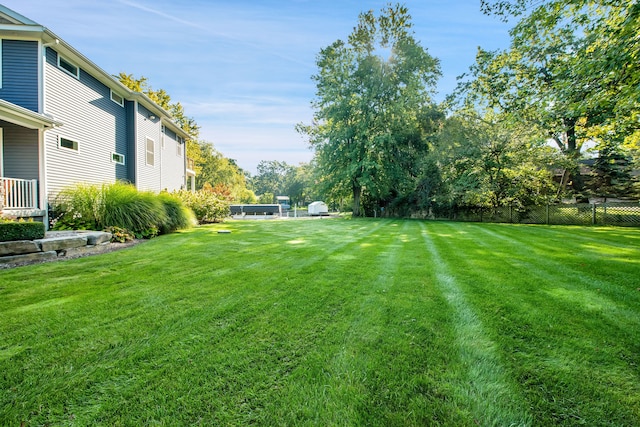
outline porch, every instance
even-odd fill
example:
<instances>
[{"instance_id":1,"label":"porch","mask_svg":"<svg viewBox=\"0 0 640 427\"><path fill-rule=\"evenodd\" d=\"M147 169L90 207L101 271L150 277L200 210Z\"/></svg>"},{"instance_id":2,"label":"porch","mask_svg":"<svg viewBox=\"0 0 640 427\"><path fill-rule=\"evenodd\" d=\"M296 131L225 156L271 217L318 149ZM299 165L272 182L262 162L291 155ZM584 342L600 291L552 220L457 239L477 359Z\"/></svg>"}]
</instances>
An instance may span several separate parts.
<instances>
[{"instance_id":1,"label":"porch","mask_svg":"<svg viewBox=\"0 0 640 427\"><path fill-rule=\"evenodd\" d=\"M38 180L34 179L30 180L4 177L0 177L0 212L5 216L21 218L32 218L38 221L44 221L46 217L46 211L39 206L39 197Z\"/></svg>"},{"instance_id":2,"label":"porch","mask_svg":"<svg viewBox=\"0 0 640 427\"><path fill-rule=\"evenodd\" d=\"M47 208L45 200L44 171L44 131L63 124L49 116L35 112L0 98L0 213L8 216L22 218L31 218L46 222L47 216Z\"/></svg>"}]
</instances>

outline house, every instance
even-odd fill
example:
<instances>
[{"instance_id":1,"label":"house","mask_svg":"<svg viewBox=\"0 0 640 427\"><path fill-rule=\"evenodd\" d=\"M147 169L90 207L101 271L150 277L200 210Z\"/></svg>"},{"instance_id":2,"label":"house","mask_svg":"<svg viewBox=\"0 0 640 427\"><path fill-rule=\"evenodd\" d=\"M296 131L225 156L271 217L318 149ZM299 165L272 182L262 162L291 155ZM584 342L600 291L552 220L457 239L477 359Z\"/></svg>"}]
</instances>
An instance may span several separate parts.
<instances>
[{"instance_id":1,"label":"house","mask_svg":"<svg viewBox=\"0 0 640 427\"><path fill-rule=\"evenodd\" d=\"M188 136L172 119L171 115L145 95L130 90L48 29L5 7L0 6L0 209L15 216L30 217L46 220L49 202L60 190L78 183L100 184L120 180L130 182L141 190L162 191L193 187L195 174L188 166L185 141Z\"/></svg>"}]
</instances>

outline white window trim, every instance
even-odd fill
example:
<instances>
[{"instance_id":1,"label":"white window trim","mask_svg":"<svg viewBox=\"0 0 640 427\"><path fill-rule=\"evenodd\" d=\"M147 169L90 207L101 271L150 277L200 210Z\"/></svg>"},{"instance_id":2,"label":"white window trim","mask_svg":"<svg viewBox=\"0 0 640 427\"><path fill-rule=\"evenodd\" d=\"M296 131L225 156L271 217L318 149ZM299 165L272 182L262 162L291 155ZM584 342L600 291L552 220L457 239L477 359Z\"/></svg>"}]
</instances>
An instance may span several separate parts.
<instances>
[{"instance_id":1,"label":"white window trim","mask_svg":"<svg viewBox=\"0 0 640 427\"><path fill-rule=\"evenodd\" d=\"M155 140L149 137L146 137L145 142L145 163L146 165L151 167L155 167L155 160L156 156L155 145ZM151 165L148 161L148 154L151 152L148 150L148 146L149 142L152 142L153 146L153 153L152 151L153 157L153 162Z\"/></svg>"},{"instance_id":2,"label":"white window trim","mask_svg":"<svg viewBox=\"0 0 640 427\"><path fill-rule=\"evenodd\" d=\"M63 58L58 52L57 59L58 57L57 64L58 68L66 73L71 76L79 80L79 78L80 68L76 65L70 61L65 58ZM65 61L67 63L76 68L76 74L73 73L61 66L61 60Z\"/></svg>"},{"instance_id":3,"label":"white window trim","mask_svg":"<svg viewBox=\"0 0 640 427\"><path fill-rule=\"evenodd\" d=\"M184 149L184 140L180 137L178 135L176 143L176 155L181 158L183 157Z\"/></svg>"},{"instance_id":4,"label":"white window trim","mask_svg":"<svg viewBox=\"0 0 640 427\"><path fill-rule=\"evenodd\" d=\"M69 151L67 152L71 152L78 153L80 150L80 144L77 140L58 135L58 148L61 149ZM79 148L75 149L62 146L61 141L63 139L73 142Z\"/></svg>"},{"instance_id":5,"label":"white window trim","mask_svg":"<svg viewBox=\"0 0 640 427\"><path fill-rule=\"evenodd\" d=\"M122 107L124 107L124 97L123 97L117 93L110 89L110 97L113 102L121 106ZM115 98L114 100L114 95L120 98L120 101L117 101Z\"/></svg>"},{"instance_id":6,"label":"white window trim","mask_svg":"<svg viewBox=\"0 0 640 427\"><path fill-rule=\"evenodd\" d=\"M121 165L125 165L126 161L126 159L125 155L116 152L112 152L111 155L111 159L112 163L118 164ZM118 161L113 158L116 156L120 156L122 159L122 161Z\"/></svg>"}]
</instances>

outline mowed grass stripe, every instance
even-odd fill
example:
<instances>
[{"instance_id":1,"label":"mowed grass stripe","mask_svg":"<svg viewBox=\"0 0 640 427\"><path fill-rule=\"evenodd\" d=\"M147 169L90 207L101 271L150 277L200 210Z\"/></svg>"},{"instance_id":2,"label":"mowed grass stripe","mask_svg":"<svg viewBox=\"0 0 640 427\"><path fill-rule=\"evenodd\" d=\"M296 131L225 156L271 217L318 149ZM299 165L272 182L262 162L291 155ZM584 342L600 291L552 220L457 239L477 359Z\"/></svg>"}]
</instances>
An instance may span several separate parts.
<instances>
[{"instance_id":1,"label":"mowed grass stripe","mask_svg":"<svg viewBox=\"0 0 640 427\"><path fill-rule=\"evenodd\" d=\"M407 250L406 241L410 233L405 222L382 221L385 225L374 239L363 241L345 251L329 256L328 263L336 273L347 309L331 313L333 320L329 326L330 337L305 356L305 362L291 372L290 381L284 384L278 397L267 410L271 415L266 424L323 425L434 425L455 423L461 426L472 421L448 405L446 379L442 376L448 365L447 316L442 314L442 301L431 285L418 275L415 280L404 280L403 269L424 269L424 263L419 262L425 251ZM357 221L373 227L375 223L368 221Z\"/></svg>"},{"instance_id":2,"label":"mowed grass stripe","mask_svg":"<svg viewBox=\"0 0 640 427\"><path fill-rule=\"evenodd\" d=\"M585 265L584 253L580 250L585 239L567 240L564 227L559 229L559 236L554 236L554 229L525 226L447 223L434 234L445 256L458 272L458 282L482 319L487 331L498 344L502 360L523 388L523 394L530 403L532 416L543 424L576 423L599 424L594 420L608 419L614 424L623 425L640 416L638 410L640 391L637 374L639 344L638 311L640 307L636 288L629 289L628 283L638 279L638 270L620 265L615 277L608 279L598 267L608 263L606 254L610 249L606 243L600 245L603 256L590 255L593 269L579 269ZM576 227L572 230L578 237L592 235L593 228ZM550 248L545 254L544 247L553 241L562 242L562 246ZM628 229L627 234L638 236L638 230ZM611 402L626 402L622 407Z\"/></svg>"},{"instance_id":3,"label":"mowed grass stripe","mask_svg":"<svg viewBox=\"0 0 640 427\"><path fill-rule=\"evenodd\" d=\"M0 271L0 419L4 424L97 425L475 425L484 422L477 413L510 410L510 401L521 402L515 417L531 414L534 425L632 425L639 415L637 369L640 352L635 321L627 319L638 299L630 283L639 272L628 244L635 239L600 231L608 243L602 250L589 239L592 228L570 228L580 238L566 250L590 249L593 267L581 273L606 283L601 294L618 305L618 309L570 302L583 288L597 293L596 287L570 281L562 266L581 272L577 258L556 259L562 251L550 250L552 263L528 259L544 253L544 239L569 240L563 235L546 234L528 226L434 223L394 220L232 221L163 237L121 252L59 263ZM477 320L480 330L468 325L467 336L479 331L477 356L488 350L489 358L474 366L460 349L460 308L449 302L437 275L450 275L471 319ZM472 369L497 361L497 371L472 374L484 380L494 375L515 392L509 399L484 403L492 408L476 408L467 391L483 385L468 385ZM426 227L443 268L435 268L420 228ZM610 283L598 270L613 260L619 269ZM232 234L217 234L222 228L232 230ZM555 267L560 287L553 284ZM596 293L592 302L603 304Z\"/></svg>"},{"instance_id":4,"label":"mowed grass stripe","mask_svg":"<svg viewBox=\"0 0 640 427\"><path fill-rule=\"evenodd\" d=\"M566 249L567 244L565 231L534 226L489 226L475 228L483 235L472 242L465 238L468 243L467 251L476 246L484 248L485 253L493 253L488 258L498 259L508 269L500 269L519 279L535 278L534 286L545 300L549 298L564 299L571 308L578 309L583 308L599 322L604 320L628 331L640 330L640 317L636 316L637 309L640 304L640 292L628 292L637 289L640 279L634 275L628 274L621 264L640 260L640 251L632 240L628 245L622 245L619 240L612 248L606 240L598 241L594 233L600 234L597 229L587 229L575 230L574 234L578 243L574 250ZM583 242L588 238L580 233L591 235L587 249ZM501 245L510 249L506 252L500 250ZM478 266L484 266L488 262L483 259ZM554 236L554 230L560 231L560 236ZM500 289L499 283L492 289ZM512 227L518 228L515 234ZM617 260L611 258L622 258Z\"/></svg>"},{"instance_id":5,"label":"mowed grass stripe","mask_svg":"<svg viewBox=\"0 0 640 427\"><path fill-rule=\"evenodd\" d=\"M521 426L530 425L532 421L518 393L518 389L502 367L496 345L484 331L482 320L476 314L473 306L469 304L463 290L457 282L457 272L453 271L441 254L438 244L431 236L437 228L420 222L421 234L427 251L430 255L437 282L447 301L454 308L456 339L455 346L459 352L465 369L457 380L456 398L462 403L469 406L471 414L480 425L503 426Z\"/></svg>"},{"instance_id":6,"label":"mowed grass stripe","mask_svg":"<svg viewBox=\"0 0 640 427\"><path fill-rule=\"evenodd\" d=\"M387 305L387 294L393 287L392 277L397 267L395 257L389 247L395 239L393 235L383 233L375 238L375 244L360 240L357 246L352 246L338 255L330 255L327 261L336 271L340 271L340 280L339 284L349 296L351 309L347 318L342 319L342 326L333 330L338 338L331 352L324 355L322 377L313 378L314 382L320 380L319 389L326 393L324 398L316 402L322 404L307 413L317 421L321 420L331 425L359 423L370 417L361 410L367 408L372 392L369 385L371 376L375 374L372 368L379 355L375 349L375 344L381 341L380 335L386 332L386 325L385 313ZM364 235L369 236L371 232L380 228L371 222L372 230Z\"/></svg>"}]
</instances>

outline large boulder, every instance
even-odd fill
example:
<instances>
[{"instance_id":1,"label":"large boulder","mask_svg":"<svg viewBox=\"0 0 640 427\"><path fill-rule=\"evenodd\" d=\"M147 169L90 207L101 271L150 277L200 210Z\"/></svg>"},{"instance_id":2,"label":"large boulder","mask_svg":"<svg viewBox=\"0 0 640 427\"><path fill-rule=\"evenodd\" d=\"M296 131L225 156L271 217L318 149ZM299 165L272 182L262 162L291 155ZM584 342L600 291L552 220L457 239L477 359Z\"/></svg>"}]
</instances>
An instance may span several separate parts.
<instances>
[{"instance_id":1,"label":"large boulder","mask_svg":"<svg viewBox=\"0 0 640 427\"><path fill-rule=\"evenodd\" d=\"M39 252L41 251L40 247L35 241L25 240L20 240L16 241L0 242L0 256L15 255L25 254Z\"/></svg>"},{"instance_id":2,"label":"large boulder","mask_svg":"<svg viewBox=\"0 0 640 427\"><path fill-rule=\"evenodd\" d=\"M48 237L44 239L39 239L34 241L41 247L42 252L54 251L58 251L85 246L87 245L87 235L76 235L74 236Z\"/></svg>"}]
</instances>

